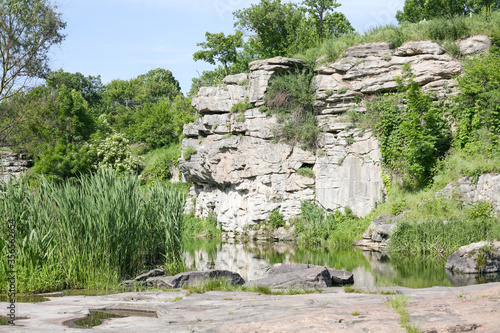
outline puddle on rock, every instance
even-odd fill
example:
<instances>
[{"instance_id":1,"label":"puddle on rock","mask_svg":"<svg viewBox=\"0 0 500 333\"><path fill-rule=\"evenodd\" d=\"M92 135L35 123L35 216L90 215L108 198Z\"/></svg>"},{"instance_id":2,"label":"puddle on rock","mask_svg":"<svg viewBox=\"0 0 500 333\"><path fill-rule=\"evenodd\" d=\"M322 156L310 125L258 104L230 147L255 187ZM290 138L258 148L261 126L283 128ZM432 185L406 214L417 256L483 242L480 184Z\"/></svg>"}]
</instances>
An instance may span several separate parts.
<instances>
[{"instance_id":1,"label":"puddle on rock","mask_svg":"<svg viewBox=\"0 0 500 333\"><path fill-rule=\"evenodd\" d=\"M101 325L106 319L113 318L121 318L133 316L152 317L157 318L156 312L137 311L123 310L111 310L99 311L90 311L90 315L85 318L77 319L65 322L64 325L71 328L90 328Z\"/></svg>"}]
</instances>

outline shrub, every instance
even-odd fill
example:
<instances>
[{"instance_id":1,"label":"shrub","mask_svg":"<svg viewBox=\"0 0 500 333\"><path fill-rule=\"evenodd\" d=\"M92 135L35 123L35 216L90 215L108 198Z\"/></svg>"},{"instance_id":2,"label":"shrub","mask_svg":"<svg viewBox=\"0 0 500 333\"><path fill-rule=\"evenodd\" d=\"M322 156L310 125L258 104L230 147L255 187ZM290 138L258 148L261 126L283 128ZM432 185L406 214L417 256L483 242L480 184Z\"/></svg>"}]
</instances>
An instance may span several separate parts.
<instances>
[{"instance_id":1,"label":"shrub","mask_svg":"<svg viewBox=\"0 0 500 333\"><path fill-rule=\"evenodd\" d=\"M312 83L314 73L309 70L305 69L301 71L289 72L279 76L272 77L267 91L265 97L266 106L274 113L278 114L279 119L277 127L274 130L275 138L280 139L290 144L295 144L300 143L305 149L311 149L315 147L319 130L316 123L314 107L315 93Z\"/></svg>"},{"instance_id":2,"label":"shrub","mask_svg":"<svg viewBox=\"0 0 500 333\"><path fill-rule=\"evenodd\" d=\"M301 167L295 172L298 174L307 177L311 178L315 178L315 175L312 169L312 167Z\"/></svg>"},{"instance_id":3,"label":"shrub","mask_svg":"<svg viewBox=\"0 0 500 333\"><path fill-rule=\"evenodd\" d=\"M185 160L189 160L190 159L192 155L197 153L196 149L190 146L183 151L183 156Z\"/></svg>"},{"instance_id":4,"label":"shrub","mask_svg":"<svg viewBox=\"0 0 500 333\"><path fill-rule=\"evenodd\" d=\"M171 168L178 165L178 160L181 156L181 151L180 144L175 144L168 147L163 147L155 150L147 154L145 158L146 160L146 166L142 173L143 176L149 179L154 180L156 179L161 180L167 180L171 179L172 175Z\"/></svg>"},{"instance_id":5,"label":"shrub","mask_svg":"<svg viewBox=\"0 0 500 333\"><path fill-rule=\"evenodd\" d=\"M241 113L239 114L235 117L235 121L240 122L245 122L246 119L244 114Z\"/></svg>"},{"instance_id":6,"label":"shrub","mask_svg":"<svg viewBox=\"0 0 500 333\"><path fill-rule=\"evenodd\" d=\"M253 105L247 102L247 98L245 98L245 100L233 105L231 108L230 112L233 113L238 112L242 112L247 110L253 107Z\"/></svg>"},{"instance_id":7,"label":"shrub","mask_svg":"<svg viewBox=\"0 0 500 333\"><path fill-rule=\"evenodd\" d=\"M275 209L275 210L272 211L268 219L268 223L270 227L275 228L283 227L285 226L285 222L283 216L279 211Z\"/></svg>"}]
</instances>

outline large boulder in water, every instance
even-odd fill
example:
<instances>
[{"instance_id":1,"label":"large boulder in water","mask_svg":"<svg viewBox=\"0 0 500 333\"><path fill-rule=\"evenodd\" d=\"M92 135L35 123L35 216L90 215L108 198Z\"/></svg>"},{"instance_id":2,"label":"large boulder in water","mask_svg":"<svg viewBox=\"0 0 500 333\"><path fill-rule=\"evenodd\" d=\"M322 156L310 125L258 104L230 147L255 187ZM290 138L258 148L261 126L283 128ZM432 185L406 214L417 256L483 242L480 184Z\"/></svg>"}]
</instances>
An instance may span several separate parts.
<instances>
[{"instance_id":1,"label":"large boulder in water","mask_svg":"<svg viewBox=\"0 0 500 333\"><path fill-rule=\"evenodd\" d=\"M500 271L500 241L492 242L483 241L475 243L460 247L457 251L452 254L447 261L445 268L450 271L470 274L491 273Z\"/></svg>"},{"instance_id":2,"label":"large boulder in water","mask_svg":"<svg viewBox=\"0 0 500 333\"><path fill-rule=\"evenodd\" d=\"M321 288L331 287L334 284L347 284L353 282L353 275L349 272L330 269L326 267L307 264L275 264L266 270L266 273L264 277L250 282L251 285L262 286L266 286L272 289L278 289L292 287Z\"/></svg>"},{"instance_id":3,"label":"large boulder in water","mask_svg":"<svg viewBox=\"0 0 500 333\"><path fill-rule=\"evenodd\" d=\"M148 286L162 287L175 289L177 288L181 288L185 285L191 286L202 283L210 279L219 279L223 278L235 285L241 285L245 283L245 280L237 273L225 270L209 270L205 271L193 271L180 273L174 276L154 277L146 279Z\"/></svg>"}]
</instances>

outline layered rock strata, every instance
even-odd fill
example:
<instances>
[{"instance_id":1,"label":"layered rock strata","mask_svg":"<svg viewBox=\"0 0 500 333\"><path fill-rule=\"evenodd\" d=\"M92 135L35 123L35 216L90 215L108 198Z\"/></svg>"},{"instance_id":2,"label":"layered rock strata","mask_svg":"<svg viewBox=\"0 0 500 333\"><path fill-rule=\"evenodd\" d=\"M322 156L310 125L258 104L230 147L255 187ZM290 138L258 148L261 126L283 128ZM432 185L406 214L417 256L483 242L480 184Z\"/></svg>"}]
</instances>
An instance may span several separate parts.
<instances>
[{"instance_id":1,"label":"layered rock strata","mask_svg":"<svg viewBox=\"0 0 500 333\"><path fill-rule=\"evenodd\" d=\"M194 210L197 216L205 217L213 211L222 227L231 236L253 230L268 217L273 210L278 210L286 220L300 213L301 200L314 200L326 209L335 210L350 207L355 214L362 216L368 214L384 194L379 143L370 131L355 128L345 115L347 111L366 112L366 103L374 94L398 90L397 77L402 75L403 64L410 64L416 81L423 86L424 91L432 91L435 98L444 97L457 92L456 82L451 78L462 70L460 62L447 54L441 46L430 41L408 42L397 49L386 43L371 43L354 46L346 50L345 56L337 61L319 66L315 78L317 119L321 132L315 152L276 141L272 134L277 122L277 117L266 115L260 107L265 104L264 98L270 78L276 74L303 68L305 64L299 60L280 57L249 63L251 72L228 76L221 87L202 87L192 104L201 115L198 120L184 127L185 139L182 144L184 155L180 160L180 169L185 181L194 183L186 210ZM481 42L465 40L459 46L469 53L478 51L481 47L473 47ZM247 110L238 114L230 111L238 103L246 105ZM308 177L297 171L303 167L312 168L314 176Z\"/></svg>"}]
</instances>

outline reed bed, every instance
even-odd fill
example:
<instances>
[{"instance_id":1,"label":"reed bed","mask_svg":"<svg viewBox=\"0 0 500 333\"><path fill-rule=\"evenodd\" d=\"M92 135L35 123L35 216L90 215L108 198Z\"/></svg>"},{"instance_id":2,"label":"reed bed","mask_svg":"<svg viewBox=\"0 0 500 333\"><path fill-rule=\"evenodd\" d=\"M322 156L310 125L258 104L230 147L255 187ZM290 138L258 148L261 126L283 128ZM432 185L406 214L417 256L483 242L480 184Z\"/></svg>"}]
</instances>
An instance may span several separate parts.
<instances>
[{"instance_id":1,"label":"reed bed","mask_svg":"<svg viewBox=\"0 0 500 333\"><path fill-rule=\"evenodd\" d=\"M94 175L83 177L73 182L69 181L59 185L43 179L34 187L29 187L23 180L4 184L0 192L0 247L2 254L0 261L0 289L6 290L8 269L7 262L8 220L15 220L17 253L16 271L18 292L43 292L71 288L94 288L103 289L116 287L121 279L128 278L149 267L161 264L174 264L182 261L182 229L185 192L181 189L158 183L142 189L135 175L119 176L112 172L102 171Z\"/></svg>"}]
</instances>

